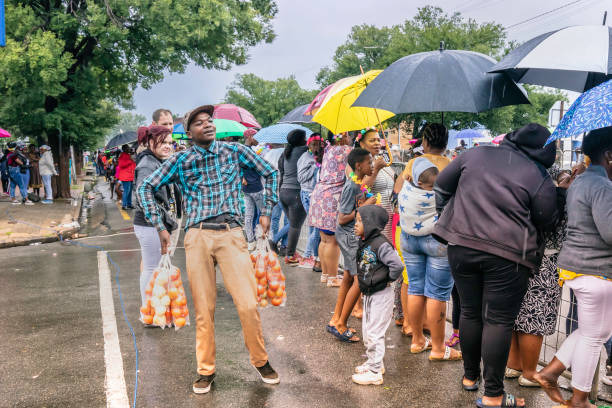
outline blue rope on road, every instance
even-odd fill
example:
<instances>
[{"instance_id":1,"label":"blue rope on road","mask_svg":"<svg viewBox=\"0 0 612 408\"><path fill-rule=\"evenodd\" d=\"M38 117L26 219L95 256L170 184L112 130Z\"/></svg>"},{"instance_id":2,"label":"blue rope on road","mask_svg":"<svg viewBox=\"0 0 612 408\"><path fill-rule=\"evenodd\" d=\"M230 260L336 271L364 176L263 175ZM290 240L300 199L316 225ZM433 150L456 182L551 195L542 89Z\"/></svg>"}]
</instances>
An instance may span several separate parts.
<instances>
[{"instance_id":1,"label":"blue rope on road","mask_svg":"<svg viewBox=\"0 0 612 408\"><path fill-rule=\"evenodd\" d=\"M6 213L8 218L13 222L38 228L53 231L59 238L62 243L64 242L68 244L90 249L94 249L106 252L106 256L111 265L113 265L116 271L115 276L115 280L117 285L121 309L125 321L128 326L132 336L135 355L135 376L133 402L132 407L135 408L136 404L138 387L139 367L139 354L134 330L127 316L125 308L119 279L120 267L105 250L103 247L94 245L89 245L74 241L64 239L61 233L51 228L39 226L25 221L15 219L9 212L7 208Z\"/></svg>"}]
</instances>

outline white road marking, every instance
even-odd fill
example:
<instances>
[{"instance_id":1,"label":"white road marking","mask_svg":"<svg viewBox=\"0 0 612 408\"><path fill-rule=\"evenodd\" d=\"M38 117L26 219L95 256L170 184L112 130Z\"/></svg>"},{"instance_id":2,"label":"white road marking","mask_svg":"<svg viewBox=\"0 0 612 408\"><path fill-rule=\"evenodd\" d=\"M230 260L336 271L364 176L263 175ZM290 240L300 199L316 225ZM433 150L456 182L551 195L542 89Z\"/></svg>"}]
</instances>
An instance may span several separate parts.
<instances>
[{"instance_id":1,"label":"white road marking","mask_svg":"<svg viewBox=\"0 0 612 408\"><path fill-rule=\"evenodd\" d=\"M110 269L108 263L106 252L100 251L97 252L99 277L100 299L104 341L105 367L106 367L105 382L107 405L108 408L130 408L124 374L123 363L120 348L114 305Z\"/></svg>"}]
</instances>

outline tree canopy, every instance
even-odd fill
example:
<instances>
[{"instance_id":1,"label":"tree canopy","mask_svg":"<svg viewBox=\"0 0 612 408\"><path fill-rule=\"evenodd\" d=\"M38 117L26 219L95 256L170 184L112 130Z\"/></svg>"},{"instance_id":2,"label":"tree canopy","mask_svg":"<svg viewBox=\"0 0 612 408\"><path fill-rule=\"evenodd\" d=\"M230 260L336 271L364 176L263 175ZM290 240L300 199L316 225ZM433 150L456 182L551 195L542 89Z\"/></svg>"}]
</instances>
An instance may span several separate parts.
<instances>
[{"instance_id":1,"label":"tree canopy","mask_svg":"<svg viewBox=\"0 0 612 408\"><path fill-rule=\"evenodd\" d=\"M459 13L447 14L440 8L428 6L419 9L415 16L401 24L390 27L378 27L370 25L359 25L353 27L345 43L338 47L333 57L331 66L323 67L317 75L317 82L321 88L341 78L359 74L360 66L366 71L373 69L383 69L400 58L415 53L438 50L440 42L444 40L446 49L459 49L475 51L499 59L517 45L508 41L503 26L494 22L478 23L474 20L465 18ZM482 124L495 133L504 133L530 122L536 122L546 125L549 111L554 102L564 98L563 93L545 91L537 87L526 87L531 104L506 107L476 114L448 112L444 114L444 122L448 127L458 129L470 128ZM403 121L414 122L417 126L425 122L441 121L441 113L399 114L387 122L394 126Z\"/></svg>"},{"instance_id":2,"label":"tree canopy","mask_svg":"<svg viewBox=\"0 0 612 408\"><path fill-rule=\"evenodd\" d=\"M161 80L166 72L182 72L190 61L204 68L224 69L247 62L247 49L263 41L271 42L274 37L271 21L278 9L274 0L151 0L60 0L23 2L18 0L7 0L6 9L7 45L0 52L0 122L18 136L46 137L57 156L61 133L62 141L82 148L102 139L107 131L119 120L119 106L129 110L132 106L132 93L138 84L146 88ZM67 193L65 181L62 190Z\"/></svg>"},{"instance_id":3,"label":"tree canopy","mask_svg":"<svg viewBox=\"0 0 612 408\"><path fill-rule=\"evenodd\" d=\"M302 89L299 84L293 76L282 78L272 81L261 78L253 74L238 74L234 82L228 89L225 99L225 103L230 103L241 106L249 111L254 115L261 125L265 127L273 124L280 119L287 113L296 107L311 102L318 92L316 90L312 91Z\"/></svg>"}]
</instances>

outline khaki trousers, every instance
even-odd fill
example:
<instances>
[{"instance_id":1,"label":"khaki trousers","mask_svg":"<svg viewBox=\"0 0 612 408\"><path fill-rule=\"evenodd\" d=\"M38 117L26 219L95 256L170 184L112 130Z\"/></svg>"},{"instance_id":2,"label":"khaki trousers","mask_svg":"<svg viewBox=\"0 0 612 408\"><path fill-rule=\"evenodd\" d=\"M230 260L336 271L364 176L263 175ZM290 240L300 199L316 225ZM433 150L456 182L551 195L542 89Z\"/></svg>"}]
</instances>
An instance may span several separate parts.
<instances>
[{"instance_id":1,"label":"khaki trousers","mask_svg":"<svg viewBox=\"0 0 612 408\"><path fill-rule=\"evenodd\" d=\"M265 348L259 313L257 308L256 289L256 282L251 260L247 248L247 244L241 228L219 231L190 228L184 237L187 270L195 308L196 326L196 348L197 370L200 375L212 375L215 371L215 341L214 318L216 299L216 274L215 265L219 264L225 287L232 297L241 322L245 344L249 352L251 364L257 367L264 365L268 359Z\"/></svg>"}]
</instances>

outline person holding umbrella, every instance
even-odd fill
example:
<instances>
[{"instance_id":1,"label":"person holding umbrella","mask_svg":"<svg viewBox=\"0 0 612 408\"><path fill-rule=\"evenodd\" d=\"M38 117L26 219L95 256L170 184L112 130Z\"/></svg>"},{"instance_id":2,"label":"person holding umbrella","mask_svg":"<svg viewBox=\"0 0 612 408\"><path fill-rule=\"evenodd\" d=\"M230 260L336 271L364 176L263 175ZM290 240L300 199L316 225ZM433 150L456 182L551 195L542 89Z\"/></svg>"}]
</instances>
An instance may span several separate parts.
<instances>
[{"instance_id":1,"label":"person holding umbrella","mask_svg":"<svg viewBox=\"0 0 612 408\"><path fill-rule=\"evenodd\" d=\"M461 302L460 331L464 366L463 389L470 391L478 391L481 375L480 365L483 360L485 389L484 395L476 404L482 407L504 407L525 406L525 401L504 392L504 375L515 321L527 288L529 277L539 266L544 251L538 234L554 229L558 218L557 191L546 169L554 163L556 152L554 144L544 145L551 133L540 124L529 124L507 135L500 147L486 146L466 151L446 167L439 175L435 183L436 205L440 217L434 228L433 237L448 245L448 259Z\"/></svg>"},{"instance_id":2,"label":"person holding umbrella","mask_svg":"<svg viewBox=\"0 0 612 408\"><path fill-rule=\"evenodd\" d=\"M121 182L123 187L122 206L122 210L130 209L134 209L132 202L132 190L134 178L134 173L136 165L130 154L130 150L129 145L125 144L121 147L122 152L117 161L117 179Z\"/></svg>"},{"instance_id":3,"label":"person holding umbrella","mask_svg":"<svg viewBox=\"0 0 612 408\"><path fill-rule=\"evenodd\" d=\"M583 151L590 159L592 163L584 173L577 177L568 190L567 199L567 234L558 259L560 281L572 289L577 299L578 307L578 328L564 342L552 361L541 371L534 375L534 379L542 386L552 400L573 407L594 407L588 399L594 373L600 358L601 347L612 334L612 241L612 139L612 126L590 131L583 139ZM558 388L557 380L562 373L571 366L572 378L571 382L573 393L569 401L565 401Z\"/></svg>"}]
</instances>

